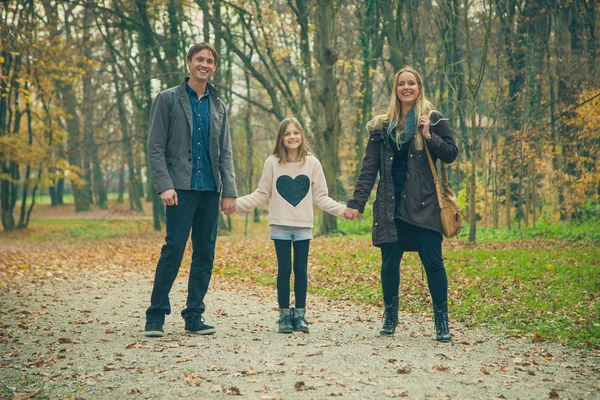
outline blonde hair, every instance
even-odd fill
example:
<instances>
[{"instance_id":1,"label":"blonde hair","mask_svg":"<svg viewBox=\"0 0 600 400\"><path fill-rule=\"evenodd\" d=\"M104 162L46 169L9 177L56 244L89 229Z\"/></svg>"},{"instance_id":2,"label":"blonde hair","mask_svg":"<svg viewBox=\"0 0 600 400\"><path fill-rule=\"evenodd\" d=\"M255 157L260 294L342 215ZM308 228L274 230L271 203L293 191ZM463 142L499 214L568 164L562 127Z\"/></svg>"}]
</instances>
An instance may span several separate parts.
<instances>
[{"instance_id":1,"label":"blonde hair","mask_svg":"<svg viewBox=\"0 0 600 400\"><path fill-rule=\"evenodd\" d=\"M401 132L404 128L404 122L401 118L402 114L402 104L397 95L398 80L400 75L405 72L408 72L414 75L419 89L419 94L413 105L415 112L415 116L417 123L421 116L426 115L430 115L434 108L433 104L426 98L422 77L414 68L407 66L397 71L393 79L394 84L386 117L386 121L390 122L395 119L398 124L398 132ZM423 147L423 140L421 135L417 134L415 137L415 148L420 151ZM398 147L399 135L398 133L396 136L396 143Z\"/></svg>"},{"instance_id":2,"label":"blonde hair","mask_svg":"<svg viewBox=\"0 0 600 400\"><path fill-rule=\"evenodd\" d=\"M296 128L300 131L302 141L299 147L299 160L304 164L307 156L311 154L309 150L306 138L302 126L296 118L291 117L283 119L278 127L273 155L279 158L279 162L284 164L290 161L288 158L287 150L283 142L286 130L290 124L294 124Z\"/></svg>"}]
</instances>

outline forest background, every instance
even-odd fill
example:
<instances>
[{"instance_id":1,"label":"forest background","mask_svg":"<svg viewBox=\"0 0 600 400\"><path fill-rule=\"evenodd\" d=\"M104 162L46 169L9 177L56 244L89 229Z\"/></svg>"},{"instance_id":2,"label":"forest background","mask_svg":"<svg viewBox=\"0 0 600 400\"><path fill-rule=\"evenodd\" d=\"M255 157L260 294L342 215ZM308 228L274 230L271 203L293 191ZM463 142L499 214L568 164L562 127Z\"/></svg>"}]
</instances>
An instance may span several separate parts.
<instances>
[{"instance_id":1,"label":"forest background","mask_svg":"<svg viewBox=\"0 0 600 400\"><path fill-rule=\"evenodd\" d=\"M28 225L37 195L48 192L52 206L61 204L72 195L76 211L107 207L110 192L136 212L143 212L142 201L153 201L154 228L160 229L162 209L150 183L145 152L149 111L157 92L179 84L185 75L185 53L192 42L213 42L221 58L213 80L228 107L234 144L236 177L240 195L255 189L265 157L271 152L278 121L293 115L304 125L311 147L323 164L332 197L344 201L351 195L360 167L367 137L364 126L373 116L386 111L394 72L407 64L417 68L425 79L426 93L440 111L451 120L461 152L458 160L449 167L450 186L458 193L467 217L469 242L477 240L477 226L509 229L597 218L600 210L600 93L597 63L600 4L592 0L478 0L420 1L414 0L318 1L91 0L57 1L10 0L1 2L0 192L3 228L7 231ZM320 220L320 233L338 231L336 219L324 214Z\"/></svg>"}]
</instances>

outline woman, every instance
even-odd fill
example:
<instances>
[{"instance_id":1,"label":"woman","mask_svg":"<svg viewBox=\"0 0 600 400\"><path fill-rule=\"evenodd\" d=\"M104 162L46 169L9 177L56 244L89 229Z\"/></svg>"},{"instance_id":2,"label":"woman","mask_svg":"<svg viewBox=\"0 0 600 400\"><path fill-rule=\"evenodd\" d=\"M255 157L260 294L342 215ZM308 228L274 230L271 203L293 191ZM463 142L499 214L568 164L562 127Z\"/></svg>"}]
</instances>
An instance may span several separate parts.
<instances>
[{"instance_id":1,"label":"woman","mask_svg":"<svg viewBox=\"0 0 600 400\"><path fill-rule=\"evenodd\" d=\"M448 288L447 277L442 257L442 230L439 205L432 173L424 146L429 148L434 164L438 158L448 164L456 159L458 150L447 121L439 112L433 111L433 106L426 98L422 78L413 68L406 67L396 73L394 78L395 88L392 94L387 114L377 116L367 124L369 139L360 175L352 198L348 202L347 218L356 218L362 213L379 173L380 177L374 208L374 217L372 235L373 244L381 248L382 257L381 278L385 309L381 335L392 335L398 323L398 294L400 279L400 262L405 251L417 251L425 268L434 309L436 340L446 342L451 340L448 322Z\"/></svg>"}]
</instances>

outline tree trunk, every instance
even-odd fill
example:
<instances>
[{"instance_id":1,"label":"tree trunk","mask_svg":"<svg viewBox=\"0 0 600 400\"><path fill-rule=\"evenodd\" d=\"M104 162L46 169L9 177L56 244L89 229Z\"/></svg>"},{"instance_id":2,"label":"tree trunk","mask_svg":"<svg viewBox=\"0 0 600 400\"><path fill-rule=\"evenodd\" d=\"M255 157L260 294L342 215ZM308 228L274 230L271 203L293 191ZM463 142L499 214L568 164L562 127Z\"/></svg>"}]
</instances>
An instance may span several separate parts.
<instances>
[{"instance_id":1,"label":"tree trunk","mask_svg":"<svg viewBox=\"0 0 600 400\"><path fill-rule=\"evenodd\" d=\"M409 63L407 63L408 54L404 45L404 35L402 29L402 8L403 0L398 1L400 2L384 1L378 1L378 5L383 19L383 29L388 40L388 46L390 54L389 62L393 67L396 72ZM395 3L397 6L394 8Z\"/></svg>"},{"instance_id":2,"label":"tree trunk","mask_svg":"<svg viewBox=\"0 0 600 400\"><path fill-rule=\"evenodd\" d=\"M331 197L337 198L339 169L338 162L338 143L341 131L340 106L337 90L337 79L334 68L338 57L335 47L335 37L336 33L335 26L335 6L333 0L318 1L315 32L315 56L318 66L319 83L318 102L321 108L320 115L316 116L318 123L316 133L323 168ZM337 221L336 216L323 212L322 221L320 232L324 234L337 231Z\"/></svg>"},{"instance_id":3,"label":"tree trunk","mask_svg":"<svg viewBox=\"0 0 600 400\"><path fill-rule=\"evenodd\" d=\"M121 151L120 162L121 164L119 168L118 177L118 191L117 202L118 204L122 204L124 203L125 181L125 166L124 168L125 161L124 157Z\"/></svg>"},{"instance_id":4,"label":"tree trunk","mask_svg":"<svg viewBox=\"0 0 600 400\"><path fill-rule=\"evenodd\" d=\"M484 207L482 219L484 226L489 226L488 222L489 218L489 204L488 197L489 199L488 193L491 191L489 186L490 180L489 173L491 165L491 161L489 158L488 154L484 149L483 154L482 166L483 168L483 185Z\"/></svg>"},{"instance_id":5,"label":"tree trunk","mask_svg":"<svg viewBox=\"0 0 600 400\"><path fill-rule=\"evenodd\" d=\"M254 187L253 160L254 156L253 151L253 132L251 122L252 108L249 100L246 106L244 123L246 134L246 149L245 153L246 175L246 193L252 193ZM244 74L246 87L247 97L250 101L252 93L251 89L250 73L246 70ZM246 213L244 234L246 237L249 217L249 213ZM254 222L257 223L260 221L257 211L257 207L254 210Z\"/></svg>"},{"instance_id":6,"label":"tree trunk","mask_svg":"<svg viewBox=\"0 0 600 400\"><path fill-rule=\"evenodd\" d=\"M90 205L91 201L88 188L89 182L82 179L81 174L83 170L83 156L81 126L78 110L78 100L74 91L72 84L65 81L57 80L55 84L57 91L60 95L65 113L69 116L66 118L66 129L68 136L67 161L79 171L73 173L80 176L73 180L71 185L75 206L75 212L88 211L91 209ZM60 36L62 32L58 30L59 24L59 20L57 8L47 0L42 1L44 10L49 22L47 25L50 29L50 37L53 38ZM66 34L63 40L70 41L69 31L65 30Z\"/></svg>"},{"instance_id":7,"label":"tree trunk","mask_svg":"<svg viewBox=\"0 0 600 400\"><path fill-rule=\"evenodd\" d=\"M17 174L18 165L2 152L0 152L0 160L1 172L5 175L0 181L0 209L2 225L5 231L11 231L15 228L15 223L13 215L14 205L12 199L15 197L17 188L12 178ZM14 89L19 83L14 78L10 80L10 88L6 79L0 79L0 88L2 95L0 98L0 136L8 135L11 131L11 117L12 113L11 109L10 100L13 95L18 96ZM2 67L2 77L9 77L13 66L13 59L15 62L14 70L18 72L19 60L20 56L13 57L8 51L2 50L1 53L3 58ZM18 74L14 71L13 76Z\"/></svg>"},{"instance_id":8,"label":"tree trunk","mask_svg":"<svg viewBox=\"0 0 600 400\"><path fill-rule=\"evenodd\" d=\"M373 84L377 60L381 56L383 47L383 38L379 28L381 17L375 0L366 0L364 7L364 11L358 13L361 28L359 33L360 39L363 65L361 79L359 118L357 118L355 145L356 166L354 171L352 184L354 184L358 178L362 165L361 161L364 155L365 145L367 138L365 126L372 116L373 100Z\"/></svg>"},{"instance_id":9,"label":"tree trunk","mask_svg":"<svg viewBox=\"0 0 600 400\"><path fill-rule=\"evenodd\" d=\"M27 205L27 200L29 188L29 181L31 173L31 165L29 161L26 166L26 170L23 182L22 189L21 204L20 215L19 219L18 228L26 228L28 224ZM31 148L33 145L33 140L32 117L31 109L29 100L26 100L26 112L27 120L28 140L28 144ZM29 91L29 84L27 81L25 84L25 90ZM35 200L35 197L32 198L32 204ZM30 73L30 69L28 64L28 73ZM40 176L41 174L42 168L40 168Z\"/></svg>"},{"instance_id":10,"label":"tree trunk","mask_svg":"<svg viewBox=\"0 0 600 400\"><path fill-rule=\"evenodd\" d=\"M128 171L128 186L129 208L131 211L135 211L139 214L143 214L143 209L141 199L143 196L143 192L140 194L138 182L140 180L138 171L135 167L134 158L134 144L131 137L128 117L118 77L117 78L116 69L112 69L115 77L114 82L116 93L117 93L116 98L117 108L122 135L124 150L124 156Z\"/></svg>"},{"instance_id":11,"label":"tree trunk","mask_svg":"<svg viewBox=\"0 0 600 400\"><path fill-rule=\"evenodd\" d=\"M511 199L512 195L511 190L512 172L508 160L506 160L507 165L506 178L506 187L505 194L506 192L505 213L505 219L506 229L509 230L511 229L511 204L512 200Z\"/></svg>"},{"instance_id":12,"label":"tree trunk","mask_svg":"<svg viewBox=\"0 0 600 400\"><path fill-rule=\"evenodd\" d=\"M57 83L58 89L62 96L63 104L66 111L71 117L66 119L67 125L67 130L69 137L67 153L68 160L71 165L81 169L83 165L82 158L81 138L80 121L77 109L77 100L74 93L73 88L70 84ZM75 205L75 211L79 212L91 210L91 200L89 196L90 191L87 189L89 182L82 180L72 181L71 187Z\"/></svg>"},{"instance_id":13,"label":"tree trunk","mask_svg":"<svg viewBox=\"0 0 600 400\"><path fill-rule=\"evenodd\" d=\"M152 102L152 92L149 79L146 78L152 75L151 66L154 64L152 54L156 56L156 62L165 74L163 79L169 83L170 78L163 60L158 51L159 46L154 42L152 29L149 22L147 10L147 0L135 0L138 8L138 15L142 22L143 28L140 33L137 43L140 49L141 58L140 69L140 74L143 78L140 87L141 91L140 124L140 130L143 136L144 150L144 154L147 154L148 123ZM161 230L161 215L165 215L164 207L160 199L155 193L153 188L151 175L148 173L148 196L152 198L153 206L154 230ZM146 157L146 167L149 172L149 170Z\"/></svg>"},{"instance_id":14,"label":"tree trunk","mask_svg":"<svg viewBox=\"0 0 600 400\"><path fill-rule=\"evenodd\" d=\"M496 121L494 128L495 133L492 138L493 154L493 162L492 181L493 195L492 199L493 215L493 225L494 229L498 229L499 217L499 207L498 180L498 175L499 153L497 139L497 123Z\"/></svg>"},{"instance_id":15,"label":"tree trunk","mask_svg":"<svg viewBox=\"0 0 600 400\"><path fill-rule=\"evenodd\" d=\"M477 161L476 150L472 148L471 159L471 168L469 180L470 180L469 207L469 225L470 229L469 234L469 242L472 243L476 241L477 218L476 205L476 190L477 170L476 163Z\"/></svg>"}]
</instances>

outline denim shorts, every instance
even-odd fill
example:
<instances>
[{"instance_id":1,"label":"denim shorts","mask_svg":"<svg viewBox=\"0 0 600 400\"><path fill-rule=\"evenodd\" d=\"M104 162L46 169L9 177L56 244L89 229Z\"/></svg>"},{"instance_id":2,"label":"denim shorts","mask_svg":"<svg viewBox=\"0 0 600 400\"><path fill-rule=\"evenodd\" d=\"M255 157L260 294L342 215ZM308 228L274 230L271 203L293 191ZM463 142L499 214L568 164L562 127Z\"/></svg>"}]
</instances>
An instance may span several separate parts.
<instances>
[{"instance_id":1,"label":"denim shorts","mask_svg":"<svg viewBox=\"0 0 600 400\"><path fill-rule=\"evenodd\" d=\"M284 240L297 241L308 240L312 239L312 228L302 227L296 227L275 225L271 225L270 230L270 238L274 240Z\"/></svg>"}]
</instances>

